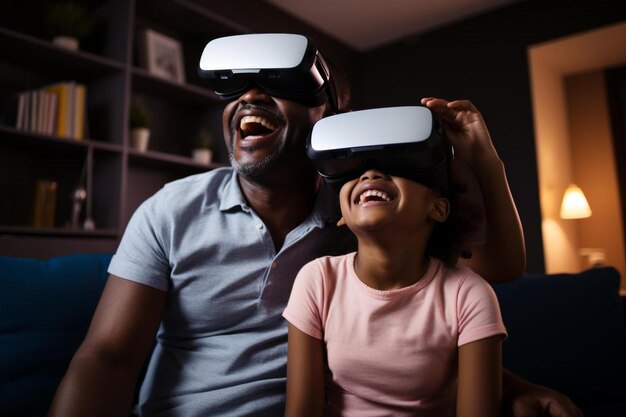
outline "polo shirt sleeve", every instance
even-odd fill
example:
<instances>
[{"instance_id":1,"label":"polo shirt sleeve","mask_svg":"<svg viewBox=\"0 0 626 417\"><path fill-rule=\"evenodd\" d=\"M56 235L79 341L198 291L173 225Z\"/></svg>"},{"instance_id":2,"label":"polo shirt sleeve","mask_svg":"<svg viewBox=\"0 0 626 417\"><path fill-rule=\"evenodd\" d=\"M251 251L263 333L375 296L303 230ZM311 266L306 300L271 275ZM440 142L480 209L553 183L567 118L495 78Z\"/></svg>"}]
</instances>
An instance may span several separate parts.
<instances>
[{"instance_id":1,"label":"polo shirt sleeve","mask_svg":"<svg viewBox=\"0 0 626 417\"><path fill-rule=\"evenodd\" d=\"M303 266L295 280L287 306L282 315L293 325L306 334L317 339L323 339L323 329L321 307L323 300L323 274L318 261L314 260Z\"/></svg>"},{"instance_id":2,"label":"polo shirt sleeve","mask_svg":"<svg viewBox=\"0 0 626 417\"><path fill-rule=\"evenodd\" d=\"M170 274L171 270L165 250L164 239L164 217L161 212L163 208L159 203L159 192L142 203L132 216L129 222L116 252L112 259L108 269L109 273L125 279L161 290L168 291L170 284Z\"/></svg>"},{"instance_id":3,"label":"polo shirt sleeve","mask_svg":"<svg viewBox=\"0 0 626 417\"><path fill-rule=\"evenodd\" d=\"M459 328L458 347L478 340L497 335L508 336L502 319L498 301L494 291L490 285L478 275L466 268L467 276L461 282L458 294L457 304L458 324Z\"/></svg>"}]
</instances>

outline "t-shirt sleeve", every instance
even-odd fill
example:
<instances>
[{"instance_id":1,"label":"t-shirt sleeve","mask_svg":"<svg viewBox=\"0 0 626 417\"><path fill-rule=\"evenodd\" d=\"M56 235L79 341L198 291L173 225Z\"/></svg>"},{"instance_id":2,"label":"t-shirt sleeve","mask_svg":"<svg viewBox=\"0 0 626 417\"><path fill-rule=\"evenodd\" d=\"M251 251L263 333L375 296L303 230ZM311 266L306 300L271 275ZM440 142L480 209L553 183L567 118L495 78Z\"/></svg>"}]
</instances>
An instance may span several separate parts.
<instances>
[{"instance_id":1,"label":"t-shirt sleeve","mask_svg":"<svg viewBox=\"0 0 626 417\"><path fill-rule=\"evenodd\" d=\"M497 335L507 336L506 329L502 320L498 300L492 287L483 279L468 268L467 275L460 285L458 296L458 317L459 329L458 346L489 337Z\"/></svg>"},{"instance_id":2,"label":"t-shirt sleeve","mask_svg":"<svg viewBox=\"0 0 626 417\"><path fill-rule=\"evenodd\" d=\"M159 205L158 194L143 202L130 219L119 246L109 265L108 272L119 277L165 291L169 290L171 272L164 244L165 239L164 234L165 230L163 216L160 215L161 208Z\"/></svg>"},{"instance_id":3,"label":"t-shirt sleeve","mask_svg":"<svg viewBox=\"0 0 626 417\"><path fill-rule=\"evenodd\" d=\"M317 339L323 339L323 326L321 308L323 300L323 275L318 262L314 260L303 266L296 278L293 286L287 306L282 315L293 325L303 332Z\"/></svg>"}]
</instances>

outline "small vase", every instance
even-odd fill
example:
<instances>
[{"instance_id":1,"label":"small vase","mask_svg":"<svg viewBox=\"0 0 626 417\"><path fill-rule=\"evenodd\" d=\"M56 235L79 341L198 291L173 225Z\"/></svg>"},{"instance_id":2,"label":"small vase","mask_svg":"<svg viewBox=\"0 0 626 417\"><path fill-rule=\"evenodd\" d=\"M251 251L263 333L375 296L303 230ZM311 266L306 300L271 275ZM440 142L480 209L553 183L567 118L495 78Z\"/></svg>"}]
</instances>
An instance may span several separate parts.
<instances>
[{"instance_id":1,"label":"small vase","mask_svg":"<svg viewBox=\"0 0 626 417\"><path fill-rule=\"evenodd\" d=\"M196 148L198 149L193 149L192 153L192 157L193 161L194 161L201 164L208 165L211 163L212 159L212 151L211 149L203 148Z\"/></svg>"},{"instance_id":2,"label":"small vase","mask_svg":"<svg viewBox=\"0 0 626 417\"><path fill-rule=\"evenodd\" d=\"M140 152L144 152L148 149L148 145L150 136L150 129L146 128L135 128L130 130L130 141L131 147L135 149Z\"/></svg>"},{"instance_id":3,"label":"small vase","mask_svg":"<svg viewBox=\"0 0 626 417\"><path fill-rule=\"evenodd\" d=\"M53 38L52 43L60 47L70 50L75 51L79 50L79 46L80 44L78 39L73 37L65 36L58 36Z\"/></svg>"}]
</instances>

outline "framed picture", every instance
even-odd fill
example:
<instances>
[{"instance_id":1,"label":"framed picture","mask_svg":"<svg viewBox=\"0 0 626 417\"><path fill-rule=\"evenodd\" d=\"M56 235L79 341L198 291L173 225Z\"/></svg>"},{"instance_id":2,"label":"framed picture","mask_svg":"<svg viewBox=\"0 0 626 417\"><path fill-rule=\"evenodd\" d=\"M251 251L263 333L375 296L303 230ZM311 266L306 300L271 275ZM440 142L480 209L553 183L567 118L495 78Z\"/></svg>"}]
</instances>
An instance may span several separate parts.
<instances>
[{"instance_id":1,"label":"framed picture","mask_svg":"<svg viewBox=\"0 0 626 417\"><path fill-rule=\"evenodd\" d=\"M144 65L148 72L156 76L180 83L185 83L182 47L180 42L172 38L150 29L143 30L142 49L142 60Z\"/></svg>"}]
</instances>

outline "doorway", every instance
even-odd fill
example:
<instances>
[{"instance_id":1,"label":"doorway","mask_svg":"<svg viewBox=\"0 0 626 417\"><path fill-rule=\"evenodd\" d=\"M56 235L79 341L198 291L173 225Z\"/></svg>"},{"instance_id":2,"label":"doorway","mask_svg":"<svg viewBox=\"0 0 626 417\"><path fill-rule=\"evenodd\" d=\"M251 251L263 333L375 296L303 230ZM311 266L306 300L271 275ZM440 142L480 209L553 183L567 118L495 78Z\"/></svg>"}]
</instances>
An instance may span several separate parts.
<instances>
[{"instance_id":1,"label":"doorway","mask_svg":"<svg viewBox=\"0 0 626 417\"><path fill-rule=\"evenodd\" d=\"M564 190L571 182L584 181L590 177L590 168L580 160L589 161L589 155L595 155L601 147L608 146L612 156L611 119L609 115L607 85L604 81L604 71L608 68L626 64L626 43L612 42L616 39L626 39L626 23L622 23L532 46L528 48L539 182L545 264L547 273L578 272L589 267L588 259L581 255L581 249L590 248L603 249L606 253L604 263L616 267L622 275L622 289L626 291L626 269L622 209L624 200L620 199L623 189L617 182L617 168L613 165L613 172L606 159L600 157L602 166L607 172L602 180L594 180L586 187L603 196L611 195L618 196L617 203L609 203L588 197L592 210L597 209L589 219L565 220L560 218L559 213ZM592 110L604 119L602 126L608 133L604 136L598 134L598 129L594 129L592 138L580 131L581 114L586 115L585 110L569 100L587 86L590 79L602 88L592 90L595 98ZM605 230L608 226L616 242L609 242L600 235L591 239L586 230ZM597 120L585 122L584 126L601 126ZM586 148L582 145L594 143L596 148ZM605 216L606 211L612 213L610 217Z\"/></svg>"}]
</instances>

